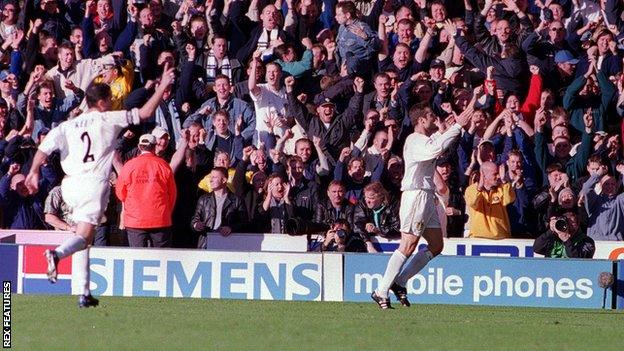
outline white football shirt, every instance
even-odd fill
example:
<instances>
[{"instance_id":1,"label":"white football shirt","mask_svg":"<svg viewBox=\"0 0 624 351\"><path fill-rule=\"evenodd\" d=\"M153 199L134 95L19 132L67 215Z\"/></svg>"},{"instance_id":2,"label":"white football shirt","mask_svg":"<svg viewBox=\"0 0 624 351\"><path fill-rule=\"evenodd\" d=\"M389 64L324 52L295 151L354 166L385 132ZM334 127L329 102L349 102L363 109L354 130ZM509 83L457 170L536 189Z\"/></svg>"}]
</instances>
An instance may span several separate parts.
<instances>
[{"instance_id":1,"label":"white football shirt","mask_svg":"<svg viewBox=\"0 0 624 351\"><path fill-rule=\"evenodd\" d=\"M461 130L461 126L455 124L442 134L435 134L430 137L415 132L409 135L404 146L404 157L405 171L401 186L402 191L421 189L422 190L435 190L435 185L433 181L436 158L440 156L450 145L453 140L460 135Z\"/></svg>"},{"instance_id":2,"label":"white football shirt","mask_svg":"<svg viewBox=\"0 0 624 351\"><path fill-rule=\"evenodd\" d=\"M69 176L78 176L102 179L109 179L115 148L115 141L122 130L130 124L138 124L140 120L137 108L130 111L116 111L102 112L94 111L82 114L74 119L66 121L50 131L39 147L41 151L48 155L57 150L60 150L61 165L65 173Z\"/></svg>"}]
</instances>

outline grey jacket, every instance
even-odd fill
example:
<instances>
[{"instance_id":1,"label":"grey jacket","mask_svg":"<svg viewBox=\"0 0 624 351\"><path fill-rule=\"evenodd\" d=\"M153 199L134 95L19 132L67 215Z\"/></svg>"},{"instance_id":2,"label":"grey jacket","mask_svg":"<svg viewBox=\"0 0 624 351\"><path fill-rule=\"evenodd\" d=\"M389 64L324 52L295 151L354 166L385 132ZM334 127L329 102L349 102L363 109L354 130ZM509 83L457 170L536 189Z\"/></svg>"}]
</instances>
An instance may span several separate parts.
<instances>
[{"instance_id":1,"label":"grey jacket","mask_svg":"<svg viewBox=\"0 0 624 351\"><path fill-rule=\"evenodd\" d=\"M584 204L588 215L588 236L597 241L620 241L624 240L624 193L615 197L611 197L604 195L599 195L595 192L594 187L600 180L600 176L596 175L592 175L584 184L581 193L585 198Z\"/></svg>"}]
</instances>

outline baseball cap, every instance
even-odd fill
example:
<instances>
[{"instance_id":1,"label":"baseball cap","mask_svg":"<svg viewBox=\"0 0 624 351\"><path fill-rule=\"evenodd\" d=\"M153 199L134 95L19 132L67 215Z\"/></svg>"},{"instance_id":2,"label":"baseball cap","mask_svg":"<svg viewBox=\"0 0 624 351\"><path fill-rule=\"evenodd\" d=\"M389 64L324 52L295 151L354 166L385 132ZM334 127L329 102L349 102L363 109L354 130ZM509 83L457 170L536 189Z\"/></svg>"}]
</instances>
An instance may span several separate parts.
<instances>
[{"instance_id":1,"label":"baseball cap","mask_svg":"<svg viewBox=\"0 0 624 351\"><path fill-rule=\"evenodd\" d=\"M7 80L10 74L11 73L7 70L4 70L0 71L0 81L4 81Z\"/></svg>"},{"instance_id":2,"label":"baseball cap","mask_svg":"<svg viewBox=\"0 0 624 351\"><path fill-rule=\"evenodd\" d=\"M431 62L430 67L431 68L440 68L444 69L446 68L446 64L442 60L438 59L435 59Z\"/></svg>"},{"instance_id":3,"label":"baseball cap","mask_svg":"<svg viewBox=\"0 0 624 351\"><path fill-rule=\"evenodd\" d=\"M555 63L563 63L578 64L579 60L574 57L570 51L566 50L560 50L556 52L555 57Z\"/></svg>"},{"instance_id":4,"label":"baseball cap","mask_svg":"<svg viewBox=\"0 0 624 351\"><path fill-rule=\"evenodd\" d=\"M154 135L150 134L143 134L139 139L139 143L138 145L144 146L155 145L156 143L156 138Z\"/></svg>"},{"instance_id":5,"label":"baseball cap","mask_svg":"<svg viewBox=\"0 0 624 351\"><path fill-rule=\"evenodd\" d=\"M320 102L319 106L328 105L336 106L335 105L331 100L332 99L326 98Z\"/></svg>"},{"instance_id":6,"label":"baseball cap","mask_svg":"<svg viewBox=\"0 0 624 351\"><path fill-rule=\"evenodd\" d=\"M162 127L158 126L152 130L151 135L152 135L156 138L160 139L161 138L165 135L169 135L168 131Z\"/></svg>"}]
</instances>

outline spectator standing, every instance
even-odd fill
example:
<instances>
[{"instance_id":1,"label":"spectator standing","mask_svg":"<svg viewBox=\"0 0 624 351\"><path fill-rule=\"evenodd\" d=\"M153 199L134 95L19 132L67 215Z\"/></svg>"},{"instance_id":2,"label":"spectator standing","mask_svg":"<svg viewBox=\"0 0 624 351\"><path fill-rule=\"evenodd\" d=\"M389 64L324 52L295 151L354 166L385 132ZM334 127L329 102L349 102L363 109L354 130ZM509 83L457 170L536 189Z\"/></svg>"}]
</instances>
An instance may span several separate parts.
<instances>
[{"instance_id":1,"label":"spectator standing","mask_svg":"<svg viewBox=\"0 0 624 351\"><path fill-rule=\"evenodd\" d=\"M506 207L515 201L515 193L510 183L501 183L501 173L499 173L499 168L494 162L484 162L481 166L479 182L473 184L467 188L465 192L466 204L470 208L469 217L469 227L470 237L474 237L496 239L511 238L511 228L507 212Z\"/></svg>"},{"instance_id":2,"label":"spectator standing","mask_svg":"<svg viewBox=\"0 0 624 351\"><path fill-rule=\"evenodd\" d=\"M247 213L244 202L227 188L228 173L226 169L222 167L215 167L210 174L210 185L213 190L209 193L205 194L198 200L194 216L191 221L191 228L200 235L198 243L198 248L207 248L207 239L206 234L209 232L215 232L227 237L233 232L239 231L244 227L247 222Z\"/></svg>"},{"instance_id":3,"label":"spectator standing","mask_svg":"<svg viewBox=\"0 0 624 351\"><path fill-rule=\"evenodd\" d=\"M176 197L176 186L171 168L166 161L155 155L156 137L150 133L140 136L139 143L140 155L130 160L124 165L117 181L116 194L124 206L123 219L128 235L128 240L131 247L146 247L149 240L153 247L171 247L171 229L172 221L171 217Z\"/></svg>"}]
</instances>

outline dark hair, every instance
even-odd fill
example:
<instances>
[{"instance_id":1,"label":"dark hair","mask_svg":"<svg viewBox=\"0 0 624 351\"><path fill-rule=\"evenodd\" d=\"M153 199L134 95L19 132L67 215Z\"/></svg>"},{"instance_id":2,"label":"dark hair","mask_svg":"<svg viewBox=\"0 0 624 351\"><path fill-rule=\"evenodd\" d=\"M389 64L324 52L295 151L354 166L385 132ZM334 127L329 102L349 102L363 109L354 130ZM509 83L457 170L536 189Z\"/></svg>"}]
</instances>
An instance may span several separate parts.
<instances>
[{"instance_id":1,"label":"dark hair","mask_svg":"<svg viewBox=\"0 0 624 351\"><path fill-rule=\"evenodd\" d=\"M227 75L221 74L219 74L215 76L214 80L215 82L220 79L226 79L228 82L228 84L231 84L230 79Z\"/></svg>"},{"instance_id":2,"label":"dark hair","mask_svg":"<svg viewBox=\"0 0 624 351\"><path fill-rule=\"evenodd\" d=\"M264 190L265 196L268 196L268 186L272 180L276 178L280 180L280 182L284 182L284 178L279 173L273 172L275 173L270 174L265 181L264 186Z\"/></svg>"},{"instance_id":3,"label":"dark hair","mask_svg":"<svg viewBox=\"0 0 624 351\"><path fill-rule=\"evenodd\" d=\"M432 113L432 109L429 107L424 107L414 106L410 109L409 114L409 115L412 125L412 126L416 126L418 124L418 120L421 118L426 118L426 116L430 113Z\"/></svg>"},{"instance_id":4,"label":"dark hair","mask_svg":"<svg viewBox=\"0 0 624 351\"><path fill-rule=\"evenodd\" d=\"M376 73L373 78L373 82L374 82L379 78L384 78L390 80L390 77L384 72L378 72L380 73Z\"/></svg>"},{"instance_id":5,"label":"dark hair","mask_svg":"<svg viewBox=\"0 0 624 351\"><path fill-rule=\"evenodd\" d=\"M230 115L227 110L222 109L215 112L214 117L216 117L218 115L224 116L229 122L230 118ZM214 118L213 119L214 121Z\"/></svg>"},{"instance_id":6,"label":"dark hair","mask_svg":"<svg viewBox=\"0 0 624 351\"><path fill-rule=\"evenodd\" d=\"M398 23L398 25L408 25L412 28L416 27L415 26L415 23L411 20L407 18L402 18Z\"/></svg>"},{"instance_id":7,"label":"dark hair","mask_svg":"<svg viewBox=\"0 0 624 351\"><path fill-rule=\"evenodd\" d=\"M340 2L336 5L336 9L340 8L344 13L349 13L354 20L357 16L357 9L355 5L352 1L346 1L344 2Z\"/></svg>"},{"instance_id":8,"label":"dark hair","mask_svg":"<svg viewBox=\"0 0 624 351\"><path fill-rule=\"evenodd\" d=\"M52 90L54 93L55 91L55 89L54 84L52 80L46 78L37 85L36 90L36 94L40 94L41 90L44 88Z\"/></svg>"},{"instance_id":9,"label":"dark hair","mask_svg":"<svg viewBox=\"0 0 624 351\"><path fill-rule=\"evenodd\" d=\"M85 96L86 101L89 108L94 108L97 102L112 97L112 93L109 85L102 83L93 83L88 86L86 91Z\"/></svg>"},{"instance_id":10,"label":"dark hair","mask_svg":"<svg viewBox=\"0 0 624 351\"><path fill-rule=\"evenodd\" d=\"M322 54L326 56L328 55L327 50L324 45L320 44L314 44L313 47L313 49L316 48L320 50Z\"/></svg>"},{"instance_id":11,"label":"dark hair","mask_svg":"<svg viewBox=\"0 0 624 351\"><path fill-rule=\"evenodd\" d=\"M303 161L301 157L297 155L291 155L293 156L289 156L286 163L288 169L290 169L292 166L293 162L298 163L303 163Z\"/></svg>"},{"instance_id":12,"label":"dark hair","mask_svg":"<svg viewBox=\"0 0 624 351\"><path fill-rule=\"evenodd\" d=\"M311 140L305 137L301 137L303 138L299 138L295 143L295 148L296 148L298 144L302 143L306 143L311 147L313 147L313 144Z\"/></svg>"},{"instance_id":13,"label":"dark hair","mask_svg":"<svg viewBox=\"0 0 624 351\"><path fill-rule=\"evenodd\" d=\"M348 232L352 231L351 230L351 226L347 220L346 219L338 218L333 221L332 226L334 227L338 225L340 225L346 227Z\"/></svg>"},{"instance_id":14,"label":"dark hair","mask_svg":"<svg viewBox=\"0 0 624 351\"><path fill-rule=\"evenodd\" d=\"M411 52L411 50L409 46L407 44L403 43L397 43L397 45L395 47L395 53L397 48L402 47L406 49Z\"/></svg>"},{"instance_id":15,"label":"dark hair","mask_svg":"<svg viewBox=\"0 0 624 351\"><path fill-rule=\"evenodd\" d=\"M65 49L69 50L73 52L74 50L74 46L71 42L67 41L65 41L60 45L58 49Z\"/></svg>"},{"instance_id":16,"label":"dark hair","mask_svg":"<svg viewBox=\"0 0 624 351\"><path fill-rule=\"evenodd\" d=\"M547 174L549 174L555 171L564 172L563 168L561 164L557 162L556 162L547 166L546 171Z\"/></svg>"},{"instance_id":17,"label":"dark hair","mask_svg":"<svg viewBox=\"0 0 624 351\"><path fill-rule=\"evenodd\" d=\"M291 49L294 51L295 49L293 45L288 43L286 43L280 45L274 49L274 53L277 58L281 60L283 60L289 49Z\"/></svg>"},{"instance_id":18,"label":"dark hair","mask_svg":"<svg viewBox=\"0 0 624 351\"><path fill-rule=\"evenodd\" d=\"M211 40L211 44L215 45L214 44L217 39L222 39L226 41L226 43L228 42L228 38L224 35L220 33L215 33Z\"/></svg>"},{"instance_id":19,"label":"dark hair","mask_svg":"<svg viewBox=\"0 0 624 351\"><path fill-rule=\"evenodd\" d=\"M212 171L216 171L221 173L225 178L228 178L228 171L223 167L214 167L212 170Z\"/></svg>"},{"instance_id":20,"label":"dark hair","mask_svg":"<svg viewBox=\"0 0 624 351\"><path fill-rule=\"evenodd\" d=\"M508 154L508 158L512 156L516 156L517 157L521 160L523 159L523 155L522 152L517 149L512 149Z\"/></svg>"},{"instance_id":21,"label":"dark hair","mask_svg":"<svg viewBox=\"0 0 624 351\"><path fill-rule=\"evenodd\" d=\"M588 165L591 163L597 163L601 165L602 165L606 164L603 161L603 160L599 154L594 154L588 159L587 164Z\"/></svg>"},{"instance_id":22,"label":"dark hair","mask_svg":"<svg viewBox=\"0 0 624 351\"><path fill-rule=\"evenodd\" d=\"M329 184L327 188L328 190L333 186L339 186L344 189L346 190L346 188L345 186L341 181L337 180L332 180Z\"/></svg>"}]
</instances>

